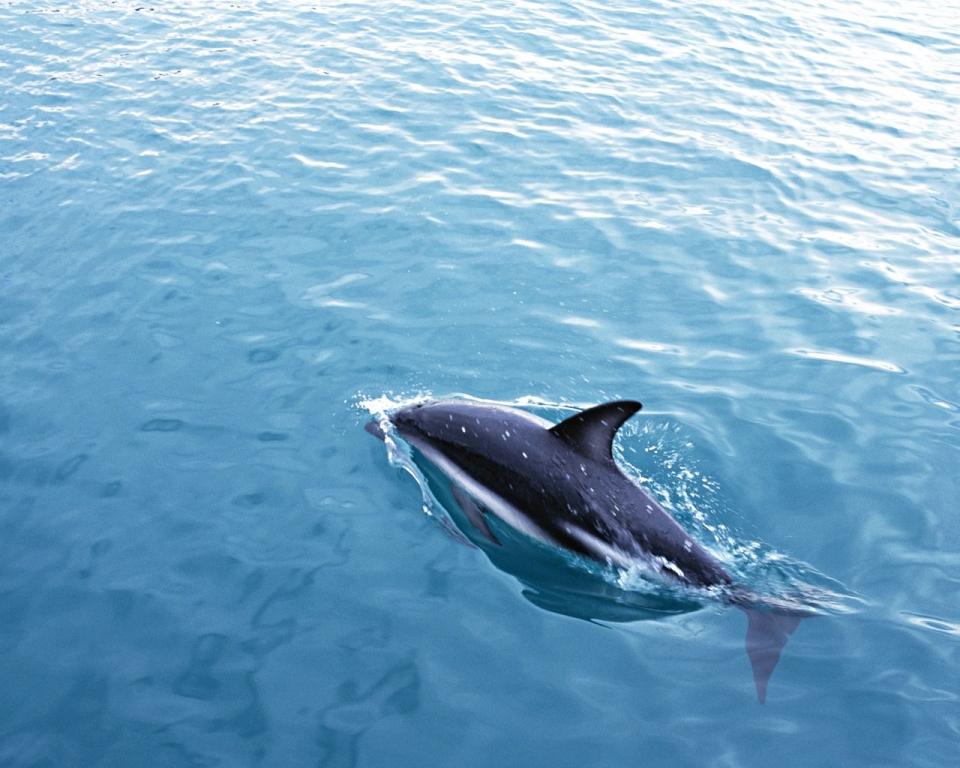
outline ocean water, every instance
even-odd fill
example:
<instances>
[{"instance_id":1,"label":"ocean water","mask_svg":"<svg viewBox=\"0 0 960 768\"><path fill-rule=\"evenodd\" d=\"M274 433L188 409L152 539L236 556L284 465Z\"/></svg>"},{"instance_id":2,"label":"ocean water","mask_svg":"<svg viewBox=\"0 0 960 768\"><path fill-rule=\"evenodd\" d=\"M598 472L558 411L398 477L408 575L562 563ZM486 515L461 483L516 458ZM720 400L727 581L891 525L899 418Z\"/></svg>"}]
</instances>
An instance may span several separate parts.
<instances>
[{"instance_id":1,"label":"ocean water","mask_svg":"<svg viewBox=\"0 0 960 768\"><path fill-rule=\"evenodd\" d=\"M954 2L593 2L173 2L0 2L0 766L960 766L960 10ZM454 395L510 402L557 421L574 408L625 397L645 403L617 440L617 457L714 550L771 590L813 584L835 597L790 637L761 706L744 649L744 614L708 598L628 622L577 615L562 562L540 564L540 604L518 576L452 531L414 479L362 427L376 414L410 400Z\"/></svg>"}]
</instances>

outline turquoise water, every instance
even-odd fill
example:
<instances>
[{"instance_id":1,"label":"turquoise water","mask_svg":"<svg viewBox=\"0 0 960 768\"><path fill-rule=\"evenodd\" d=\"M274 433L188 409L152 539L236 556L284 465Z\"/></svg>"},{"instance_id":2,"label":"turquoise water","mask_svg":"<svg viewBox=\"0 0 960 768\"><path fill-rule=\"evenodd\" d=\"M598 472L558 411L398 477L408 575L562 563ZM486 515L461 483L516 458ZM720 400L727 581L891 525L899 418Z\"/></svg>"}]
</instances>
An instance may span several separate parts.
<instances>
[{"instance_id":1,"label":"turquoise water","mask_svg":"<svg viewBox=\"0 0 960 768\"><path fill-rule=\"evenodd\" d=\"M68 7L43 1L0 3L0 766L252 765L571 766L960 765L960 256L960 37L956 7L904 2L590 3L148 3L84 2ZM518 404L556 420L571 406L630 396L645 403L619 440L618 455L715 551L744 565L753 581L819 584L844 598L793 633L760 706L744 649L744 614L709 600L639 622L585 622L561 594L537 606L520 580L425 514L422 490L361 427L379 407L458 393ZM554 563L557 585L571 574Z\"/></svg>"}]
</instances>

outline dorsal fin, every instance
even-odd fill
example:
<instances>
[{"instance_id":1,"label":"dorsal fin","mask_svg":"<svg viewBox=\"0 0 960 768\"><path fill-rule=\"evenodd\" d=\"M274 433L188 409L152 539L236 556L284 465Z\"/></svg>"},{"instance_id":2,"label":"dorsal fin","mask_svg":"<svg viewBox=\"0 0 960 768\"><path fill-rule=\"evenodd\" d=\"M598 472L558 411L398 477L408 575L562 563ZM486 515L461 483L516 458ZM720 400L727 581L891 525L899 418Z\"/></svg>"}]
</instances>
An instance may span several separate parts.
<instances>
[{"instance_id":1,"label":"dorsal fin","mask_svg":"<svg viewBox=\"0 0 960 768\"><path fill-rule=\"evenodd\" d=\"M618 429L633 415L641 409L641 404L636 401L615 401L588 409L567 419L552 427L549 431L561 439L577 452L596 461L613 461L612 450L613 439Z\"/></svg>"}]
</instances>

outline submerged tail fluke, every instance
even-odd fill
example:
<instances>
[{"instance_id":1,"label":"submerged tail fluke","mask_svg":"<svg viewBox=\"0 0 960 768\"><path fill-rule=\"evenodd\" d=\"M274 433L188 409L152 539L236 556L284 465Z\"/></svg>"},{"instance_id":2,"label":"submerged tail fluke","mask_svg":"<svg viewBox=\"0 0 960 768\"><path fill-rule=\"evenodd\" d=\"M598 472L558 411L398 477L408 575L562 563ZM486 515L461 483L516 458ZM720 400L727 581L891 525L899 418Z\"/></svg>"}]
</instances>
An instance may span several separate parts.
<instances>
[{"instance_id":1,"label":"submerged tail fluke","mask_svg":"<svg viewBox=\"0 0 960 768\"><path fill-rule=\"evenodd\" d=\"M778 613L739 606L746 613L748 620L748 626L746 638L746 650L752 666L757 693L760 704L765 702L768 682L779 660L781 652L788 640L788 636L794 632L801 621L801 616Z\"/></svg>"}]
</instances>

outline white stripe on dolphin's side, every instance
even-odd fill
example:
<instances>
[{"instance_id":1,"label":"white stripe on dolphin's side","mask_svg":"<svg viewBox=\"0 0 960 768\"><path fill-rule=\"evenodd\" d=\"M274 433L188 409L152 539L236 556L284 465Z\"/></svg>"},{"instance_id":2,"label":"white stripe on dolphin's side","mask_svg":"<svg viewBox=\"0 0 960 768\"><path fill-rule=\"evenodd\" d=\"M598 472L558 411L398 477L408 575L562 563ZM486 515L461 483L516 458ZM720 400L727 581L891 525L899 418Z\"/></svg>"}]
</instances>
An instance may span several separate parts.
<instances>
[{"instance_id":1,"label":"white stripe on dolphin's side","mask_svg":"<svg viewBox=\"0 0 960 768\"><path fill-rule=\"evenodd\" d=\"M440 452L422 441L410 438L408 441L415 447L446 476L479 502L485 508L509 525L538 541L559 548L559 543L548 535L517 508L464 471Z\"/></svg>"}]
</instances>

